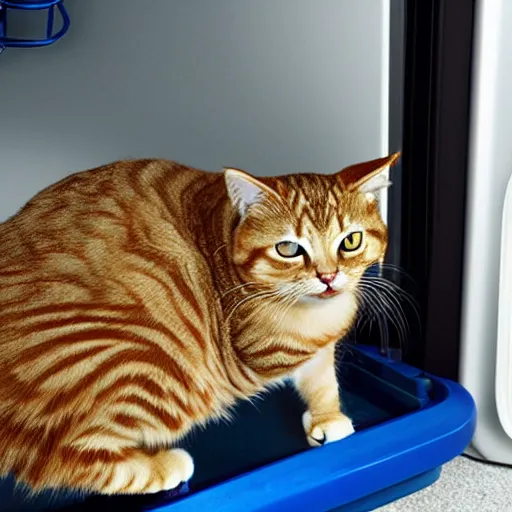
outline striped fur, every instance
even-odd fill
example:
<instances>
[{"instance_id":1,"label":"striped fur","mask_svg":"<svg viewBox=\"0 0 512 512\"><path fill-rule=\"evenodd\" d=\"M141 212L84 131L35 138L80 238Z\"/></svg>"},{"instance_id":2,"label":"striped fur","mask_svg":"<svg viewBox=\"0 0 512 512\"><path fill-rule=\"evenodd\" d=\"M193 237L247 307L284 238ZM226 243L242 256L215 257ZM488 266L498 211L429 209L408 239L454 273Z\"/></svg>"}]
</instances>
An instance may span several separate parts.
<instances>
[{"instance_id":1,"label":"striped fur","mask_svg":"<svg viewBox=\"0 0 512 512\"><path fill-rule=\"evenodd\" d=\"M351 432L350 420L341 415L333 367L333 344L351 328L357 308L357 281L367 266L382 259L386 246L386 230L373 197L363 193L361 186L396 160L396 155L326 176L308 174L256 180L246 176L262 193L242 216L226 190L227 173L207 173L167 161L151 160L124 161L73 175L40 192L0 228L0 474L11 472L34 490L65 487L100 493L149 493L171 488L192 475L193 461L185 451L173 449L173 444L194 426L222 416L237 399L248 398L282 377L293 375L309 409L304 425L312 443L333 440ZM331 242L354 224L365 233L365 250L352 257L329 252ZM311 254L289 262L271 255L272 247L291 231L295 236L308 240ZM319 296L317 274L337 270L347 278L341 291L331 298Z\"/></svg>"}]
</instances>

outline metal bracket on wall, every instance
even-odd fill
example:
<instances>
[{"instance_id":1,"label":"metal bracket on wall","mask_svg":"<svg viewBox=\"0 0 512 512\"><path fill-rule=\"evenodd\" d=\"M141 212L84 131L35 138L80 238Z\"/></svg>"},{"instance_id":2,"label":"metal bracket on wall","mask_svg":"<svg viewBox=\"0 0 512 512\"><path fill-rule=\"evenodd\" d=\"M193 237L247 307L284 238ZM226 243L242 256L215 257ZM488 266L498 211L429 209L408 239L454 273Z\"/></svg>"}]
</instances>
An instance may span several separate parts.
<instances>
[{"instance_id":1,"label":"metal bracket on wall","mask_svg":"<svg viewBox=\"0 0 512 512\"><path fill-rule=\"evenodd\" d=\"M68 30L71 24L69 16L64 6L63 0L0 0L0 54L6 47L19 48L30 48L47 46L55 42L64 36ZM8 14L10 10L24 11L31 14L35 11L46 11L45 37L39 38L21 38L13 37L8 35ZM61 20L61 28L55 32L55 17L56 11L60 14Z\"/></svg>"}]
</instances>

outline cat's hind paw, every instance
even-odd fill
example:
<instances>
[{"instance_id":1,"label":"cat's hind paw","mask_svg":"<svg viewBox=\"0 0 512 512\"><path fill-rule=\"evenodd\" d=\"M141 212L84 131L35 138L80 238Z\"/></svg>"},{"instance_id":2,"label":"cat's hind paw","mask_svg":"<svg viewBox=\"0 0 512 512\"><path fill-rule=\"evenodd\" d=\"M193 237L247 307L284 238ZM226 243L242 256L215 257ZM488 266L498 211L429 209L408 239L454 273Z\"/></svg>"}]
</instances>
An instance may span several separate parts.
<instances>
[{"instance_id":1,"label":"cat's hind paw","mask_svg":"<svg viewBox=\"0 0 512 512\"><path fill-rule=\"evenodd\" d=\"M153 456L153 464L150 484L143 489L143 493L151 494L163 491L168 491L176 488L181 484L188 481L192 477L194 470L194 465L192 457L185 450L179 449L173 449L166 451L161 451Z\"/></svg>"},{"instance_id":2,"label":"cat's hind paw","mask_svg":"<svg viewBox=\"0 0 512 512\"><path fill-rule=\"evenodd\" d=\"M332 442L337 441L349 436L355 432L351 420L346 416L341 413L334 415L315 417L311 415L310 411L306 411L301 418L308 442L312 446L320 446Z\"/></svg>"}]
</instances>

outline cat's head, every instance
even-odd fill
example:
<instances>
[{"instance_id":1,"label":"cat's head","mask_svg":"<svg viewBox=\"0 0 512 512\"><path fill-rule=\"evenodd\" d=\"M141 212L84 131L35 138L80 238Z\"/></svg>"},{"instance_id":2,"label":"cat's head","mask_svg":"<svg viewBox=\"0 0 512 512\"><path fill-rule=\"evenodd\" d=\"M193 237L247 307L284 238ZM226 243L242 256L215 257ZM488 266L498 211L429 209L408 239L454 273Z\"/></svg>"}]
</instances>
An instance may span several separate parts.
<instances>
[{"instance_id":1,"label":"cat's head","mask_svg":"<svg viewBox=\"0 0 512 512\"><path fill-rule=\"evenodd\" d=\"M378 191L390 184L385 171L399 159L399 153L387 157L354 165L332 175L300 174L269 178L256 178L240 170L225 169L225 177L229 196L240 217L233 236L232 258L243 281L273 289L284 296L302 301L327 299L345 291L353 291L365 269L383 259L387 245L387 229L380 215L377 198Z\"/></svg>"}]
</instances>

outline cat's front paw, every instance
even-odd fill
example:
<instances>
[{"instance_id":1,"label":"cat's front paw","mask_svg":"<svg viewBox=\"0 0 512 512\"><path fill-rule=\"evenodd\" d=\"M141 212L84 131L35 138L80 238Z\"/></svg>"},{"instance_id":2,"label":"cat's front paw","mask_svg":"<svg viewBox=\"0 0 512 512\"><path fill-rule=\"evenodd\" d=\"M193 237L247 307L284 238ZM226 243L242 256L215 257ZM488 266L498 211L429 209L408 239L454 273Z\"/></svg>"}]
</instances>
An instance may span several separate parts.
<instances>
[{"instance_id":1,"label":"cat's front paw","mask_svg":"<svg viewBox=\"0 0 512 512\"><path fill-rule=\"evenodd\" d=\"M306 411L302 417L302 422L308 441L311 446L320 446L324 444L340 440L354 433L355 432L351 420L346 416L341 413L329 416L323 415L317 418L312 416L310 412Z\"/></svg>"}]
</instances>

